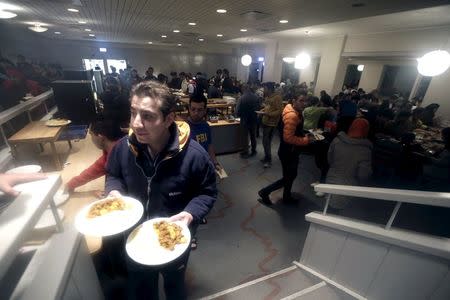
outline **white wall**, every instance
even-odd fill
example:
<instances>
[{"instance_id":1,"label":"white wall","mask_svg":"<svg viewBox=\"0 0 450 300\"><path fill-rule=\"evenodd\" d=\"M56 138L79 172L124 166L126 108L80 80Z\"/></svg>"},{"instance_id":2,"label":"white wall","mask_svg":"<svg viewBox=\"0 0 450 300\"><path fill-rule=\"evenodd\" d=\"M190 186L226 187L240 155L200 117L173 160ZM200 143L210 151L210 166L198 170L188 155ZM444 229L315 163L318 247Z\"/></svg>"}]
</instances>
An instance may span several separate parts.
<instances>
[{"instance_id":1,"label":"white wall","mask_svg":"<svg viewBox=\"0 0 450 300\"><path fill-rule=\"evenodd\" d=\"M161 72L168 76L171 71L182 71L195 73L200 71L206 72L208 76L212 76L218 68L227 68L232 76L237 74L237 57L226 53L207 53L198 48L198 52L182 48L164 49L149 46L140 48L128 45L115 43L108 44L92 42L59 40L55 39L39 38L36 34L16 35L12 36L5 32L0 32L0 49L4 56L10 57L15 62L17 54L21 54L30 59L47 62L58 62L66 69L82 69L82 58L99 58L126 59L128 64L132 65L142 76L149 65L153 66L156 74ZM98 47L107 47L108 53L100 53Z\"/></svg>"},{"instance_id":2,"label":"white wall","mask_svg":"<svg viewBox=\"0 0 450 300\"><path fill-rule=\"evenodd\" d=\"M310 66L302 70L300 70L299 82L306 82L308 85L309 87L310 82L314 81L315 77L316 70L318 66L320 59L321 58L312 58L312 60Z\"/></svg>"},{"instance_id":3,"label":"white wall","mask_svg":"<svg viewBox=\"0 0 450 300\"><path fill-rule=\"evenodd\" d=\"M384 64L379 62L366 62L364 63L359 63L364 65L364 69L361 75L361 78L359 84L359 88L363 88L366 92L369 92L375 89L377 89L379 84L384 66Z\"/></svg>"}]
</instances>

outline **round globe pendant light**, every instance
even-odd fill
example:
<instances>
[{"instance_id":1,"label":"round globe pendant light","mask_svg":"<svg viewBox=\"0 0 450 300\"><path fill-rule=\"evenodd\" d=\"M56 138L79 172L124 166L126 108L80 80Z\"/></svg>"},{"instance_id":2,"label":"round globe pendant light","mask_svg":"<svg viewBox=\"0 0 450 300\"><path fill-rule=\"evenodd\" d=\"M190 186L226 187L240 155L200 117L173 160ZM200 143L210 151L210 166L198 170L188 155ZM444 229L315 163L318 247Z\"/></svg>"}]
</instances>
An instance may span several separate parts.
<instances>
[{"instance_id":1,"label":"round globe pendant light","mask_svg":"<svg viewBox=\"0 0 450 300\"><path fill-rule=\"evenodd\" d=\"M416 59L418 60L418 64L417 68L419 73L424 76L436 76L441 74L445 72L450 66L450 56L449 52L441 50L436 50L426 53L423 57Z\"/></svg>"},{"instance_id":2,"label":"round globe pendant light","mask_svg":"<svg viewBox=\"0 0 450 300\"><path fill-rule=\"evenodd\" d=\"M294 67L297 69L303 69L307 68L310 64L311 62L311 58L309 54L305 53L301 53L295 57L295 63Z\"/></svg>"},{"instance_id":3,"label":"round globe pendant light","mask_svg":"<svg viewBox=\"0 0 450 300\"><path fill-rule=\"evenodd\" d=\"M364 70L364 65L358 65L357 68L358 71L361 72Z\"/></svg>"},{"instance_id":4,"label":"round globe pendant light","mask_svg":"<svg viewBox=\"0 0 450 300\"><path fill-rule=\"evenodd\" d=\"M243 66L249 66L252 62L252 57L250 55L246 54L241 57L241 62Z\"/></svg>"}]
</instances>

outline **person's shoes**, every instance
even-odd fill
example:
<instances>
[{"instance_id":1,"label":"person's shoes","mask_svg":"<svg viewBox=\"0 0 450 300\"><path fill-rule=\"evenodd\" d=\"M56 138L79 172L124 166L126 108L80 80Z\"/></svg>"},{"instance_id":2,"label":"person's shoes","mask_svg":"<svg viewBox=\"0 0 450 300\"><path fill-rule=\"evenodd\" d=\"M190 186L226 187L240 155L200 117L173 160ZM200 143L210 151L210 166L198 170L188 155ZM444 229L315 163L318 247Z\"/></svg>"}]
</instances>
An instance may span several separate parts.
<instances>
[{"instance_id":1,"label":"person's shoes","mask_svg":"<svg viewBox=\"0 0 450 300\"><path fill-rule=\"evenodd\" d=\"M271 203L269 196L265 194L261 191L258 191L258 194L260 198L258 198L258 201L264 205L268 205L268 206L272 205L272 201Z\"/></svg>"},{"instance_id":2,"label":"person's shoes","mask_svg":"<svg viewBox=\"0 0 450 300\"><path fill-rule=\"evenodd\" d=\"M271 163L272 162L268 161L264 163L263 166L265 168L270 168L271 167Z\"/></svg>"},{"instance_id":3,"label":"person's shoes","mask_svg":"<svg viewBox=\"0 0 450 300\"><path fill-rule=\"evenodd\" d=\"M262 163L264 163L268 161L266 160L268 159L264 158L259 161Z\"/></svg>"},{"instance_id":4,"label":"person's shoes","mask_svg":"<svg viewBox=\"0 0 450 300\"><path fill-rule=\"evenodd\" d=\"M317 185L321 183L317 181L310 184L311 187L315 187Z\"/></svg>"},{"instance_id":5,"label":"person's shoes","mask_svg":"<svg viewBox=\"0 0 450 300\"><path fill-rule=\"evenodd\" d=\"M317 197L324 197L325 195L325 193L321 192L317 192L315 193Z\"/></svg>"}]
</instances>

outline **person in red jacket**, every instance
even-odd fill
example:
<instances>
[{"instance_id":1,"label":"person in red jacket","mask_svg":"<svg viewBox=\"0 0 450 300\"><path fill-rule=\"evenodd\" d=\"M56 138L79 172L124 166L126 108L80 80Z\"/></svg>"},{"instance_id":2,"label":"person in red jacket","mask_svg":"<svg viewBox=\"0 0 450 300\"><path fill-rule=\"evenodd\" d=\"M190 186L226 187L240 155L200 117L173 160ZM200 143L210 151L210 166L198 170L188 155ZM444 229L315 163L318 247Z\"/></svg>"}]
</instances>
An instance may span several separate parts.
<instances>
[{"instance_id":1,"label":"person in red jacket","mask_svg":"<svg viewBox=\"0 0 450 300\"><path fill-rule=\"evenodd\" d=\"M286 203L295 202L292 198L291 193L291 189L294 181L297 175L297 171L299 160L299 147L308 145L312 140L312 136L303 136L303 131L302 112L305 106L306 92L302 91L292 104L288 104L284 109L282 115L282 135L278 152L282 167L282 178L259 191L258 194L261 197L259 201L266 205L273 205L269 197L270 193L283 187L283 202Z\"/></svg>"},{"instance_id":2,"label":"person in red jacket","mask_svg":"<svg viewBox=\"0 0 450 300\"><path fill-rule=\"evenodd\" d=\"M106 166L109 154L119 139L125 135L120 128L119 123L108 119L100 119L91 123L90 132L93 142L99 149L103 150L103 154L89 167L82 172L77 176L73 177L66 185L66 190L70 193L74 191L74 189L83 185L106 174Z\"/></svg>"}]
</instances>

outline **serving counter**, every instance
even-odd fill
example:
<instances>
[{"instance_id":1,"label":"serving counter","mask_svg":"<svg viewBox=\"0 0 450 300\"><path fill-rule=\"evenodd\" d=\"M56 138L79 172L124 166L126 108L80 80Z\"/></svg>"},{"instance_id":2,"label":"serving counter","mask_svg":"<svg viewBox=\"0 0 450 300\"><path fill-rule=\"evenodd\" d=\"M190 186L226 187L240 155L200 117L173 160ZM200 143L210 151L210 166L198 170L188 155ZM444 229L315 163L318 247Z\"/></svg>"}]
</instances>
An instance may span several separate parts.
<instances>
[{"instance_id":1,"label":"serving counter","mask_svg":"<svg viewBox=\"0 0 450 300\"><path fill-rule=\"evenodd\" d=\"M212 142L214 149L216 154L222 154L243 151L248 144L246 134L239 121L235 121L231 123L224 120L220 120L216 123L208 122L211 128Z\"/></svg>"}]
</instances>

